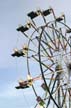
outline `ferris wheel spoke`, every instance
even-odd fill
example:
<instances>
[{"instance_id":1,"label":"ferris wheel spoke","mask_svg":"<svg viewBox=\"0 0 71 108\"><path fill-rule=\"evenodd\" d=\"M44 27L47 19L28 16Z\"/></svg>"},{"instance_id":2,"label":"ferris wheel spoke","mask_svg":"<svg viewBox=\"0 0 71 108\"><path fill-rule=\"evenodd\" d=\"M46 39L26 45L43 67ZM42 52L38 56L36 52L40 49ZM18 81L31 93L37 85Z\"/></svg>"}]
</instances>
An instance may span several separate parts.
<instances>
[{"instance_id":1,"label":"ferris wheel spoke","mask_svg":"<svg viewBox=\"0 0 71 108\"><path fill-rule=\"evenodd\" d=\"M41 40L44 44L48 46L48 48L52 48L50 49L55 50L55 48L50 45L50 42L46 42L43 40Z\"/></svg>"},{"instance_id":2,"label":"ferris wheel spoke","mask_svg":"<svg viewBox=\"0 0 71 108\"><path fill-rule=\"evenodd\" d=\"M55 47L56 49L56 46L51 37L48 33L44 30L45 33L50 40L53 44Z\"/></svg>"},{"instance_id":3,"label":"ferris wheel spoke","mask_svg":"<svg viewBox=\"0 0 71 108\"><path fill-rule=\"evenodd\" d=\"M53 53L51 49L52 47L47 43L49 43L45 34L44 35L44 31L43 33L45 40L46 41L42 40L42 41L44 44L48 46L49 51L52 56L53 56Z\"/></svg>"},{"instance_id":4,"label":"ferris wheel spoke","mask_svg":"<svg viewBox=\"0 0 71 108\"><path fill-rule=\"evenodd\" d=\"M52 87L51 94L53 94L53 92L57 79L58 76L56 76L55 80ZM50 101L50 97L47 104L47 108L48 108ZM52 78L54 76L53 74Z\"/></svg>"},{"instance_id":5,"label":"ferris wheel spoke","mask_svg":"<svg viewBox=\"0 0 71 108\"><path fill-rule=\"evenodd\" d=\"M51 58L51 54L50 56L49 54L42 44L41 45L41 46L45 52L46 53L46 57L47 55L53 63L54 62Z\"/></svg>"},{"instance_id":6,"label":"ferris wheel spoke","mask_svg":"<svg viewBox=\"0 0 71 108\"><path fill-rule=\"evenodd\" d=\"M65 103L67 92L67 88L64 95L64 93L63 93L63 97L64 97L62 102L62 106L61 104L62 108ZM63 88L62 91L63 92Z\"/></svg>"},{"instance_id":7,"label":"ferris wheel spoke","mask_svg":"<svg viewBox=\"0 0 71 108\"><path fill-rule=\"evenodd\" d=\"M56 32L54 28L55 28L53 23L52 25L51 23L52 28L52 32L54 43L55 41L55 45L57 48L56 41L56 36L55 32Z\"/></svg>"},{"instance_id":8,"label":"ferris wheel spoke","mask_svg":"<svg viewBox=\"0 0 71 108\"><path fill-rule=\"evenodd\" d=\"M41 63L44 67L48 69L52 72L55 72L50 68L51 67L47 65L42 62ZM40 62L39 59L35 58L37 57L31 56L38 62Z\"/></svg>"}]
</instances>

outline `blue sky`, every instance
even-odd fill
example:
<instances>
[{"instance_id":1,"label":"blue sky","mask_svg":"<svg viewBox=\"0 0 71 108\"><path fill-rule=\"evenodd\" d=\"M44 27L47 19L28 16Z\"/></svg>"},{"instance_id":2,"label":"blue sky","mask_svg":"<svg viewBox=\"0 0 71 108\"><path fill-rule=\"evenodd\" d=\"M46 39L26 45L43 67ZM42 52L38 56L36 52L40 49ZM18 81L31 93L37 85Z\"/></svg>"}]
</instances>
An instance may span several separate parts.
<instances>
[{"instance_id":1,"label":"blue sky","mask_svg":"<svg viewBox=\"0 0 71 108\"><path fill-rule=\"evenodd\" d=\"M31 93L31 90L33 89L29 89L22 91L23 90L18 91L14 88L17 83L18 79L22 77L24 78L26 76L27 70L25 59L18 59L18 60L11 57L11 55L13 48L17 46L17 44L20 45L20 46L27 41L23 38L22 34L17 32L16 29L17 28L19 24L25 24L28 18L27 15L27 13L33 10L35 10L39 8L43 9L47 9L51 6L55 11L57 16L64 12L65 13L68 24L71 25L71 0L0 0L0 108L33 108L34 104L35 97L32 91ZM17 38L19 42L17 43ZM31 62L31 66L32 68L32 64ZM27 101L24 100L26 99ZM30 103L29 101L30 98ZM33 70L34 72L34 69Z\"/></svg>"}]
</instances>

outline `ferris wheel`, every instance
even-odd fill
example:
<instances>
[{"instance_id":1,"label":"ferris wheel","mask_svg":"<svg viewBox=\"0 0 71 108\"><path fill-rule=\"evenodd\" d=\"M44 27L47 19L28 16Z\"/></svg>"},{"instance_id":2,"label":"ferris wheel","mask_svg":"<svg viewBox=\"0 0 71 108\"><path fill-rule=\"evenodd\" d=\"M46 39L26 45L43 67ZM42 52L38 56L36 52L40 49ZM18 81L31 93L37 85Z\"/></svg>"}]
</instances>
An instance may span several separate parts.
<instances>
[{"instance_id":1,"label":"ferris wheel","mask_svg":"<svg viewBox=\"0 0 71 108\"><path fill-rule=\"evenodd\" d=\"M46 10L41 10L33 11L27 14L30 19L25 26L22 25L16 29L19 31L24 34L23 35L25 36L23 37L28 39L27 44L23 46L23 48L19 50L17 49L15 49L13 54L12 55L13 57L18 56L16 57L20 57L22 56L28 58L26 59L27 65L27 80L24 81L22 80L19 81L19 86L16 86L16 89L24 89L32 87L33 90L36 97L36 104L34 108L50 108L52 105L52 108L71 108L71 69L71 33L71 29L66 23L65 15L63 13L61 16L57 17L55 14L54 10L51 8L50 8ZM37 91L34 85L34 81L36 83L37 80L42 80L42 85L41 83L39 84L44 91L44 96L39 96L41 95L37 94ZM33 73L30 65L31 63L32 61L34 66L34 62L38 63L37 64L35 68L36 72L37 73L34 73L35 76L33 77ZM38 68L39 66L39 70Z\"/></svg>"}]
</instances>

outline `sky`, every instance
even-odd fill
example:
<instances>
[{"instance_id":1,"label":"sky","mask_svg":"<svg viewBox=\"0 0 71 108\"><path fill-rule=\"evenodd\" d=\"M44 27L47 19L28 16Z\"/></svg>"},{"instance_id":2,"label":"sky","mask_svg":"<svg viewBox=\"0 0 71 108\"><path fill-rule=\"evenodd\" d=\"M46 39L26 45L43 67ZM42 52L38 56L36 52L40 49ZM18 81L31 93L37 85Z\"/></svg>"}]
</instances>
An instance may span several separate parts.
<instances>
[{"instance_id":1,"label":"sky","mask_svg":"<svg viewBox=\"0 0 71 108\"><path fill-rule=\"evenodd\" d=\"M25 59L21 59L23 58L17 60L17 58L12 58L11 55L12 52L15 47L23 45L26 41L22 35L22 34L17 32L16 29L17 28L19 24L21 24L25 25L26 21L28 20L27 13L28 13L33 10L35 10L39 8L44 9L44 10L49 8L51 6L55 11L56 15L59 15L64 12L66 16L67 22L70 26L71 24L71 0L0 0L0 108L33 108L35 101L35 97L33 92L32 89L28 89L23 91L21 90L17 91L15 88L16 85L19 78L25 78L27 71L27 69ZM31 68L33 66L32 62L31 64ZM38 87L37 89L38 93L39 93ZM37 83L36 87L38 85ZM30 99L30 103L29 101ZM34 72L34 69L33 70Z\"/></svg>"}]
</instances>

